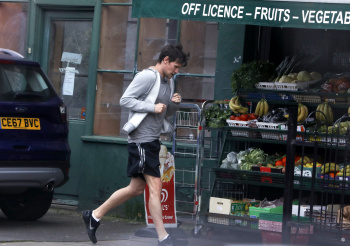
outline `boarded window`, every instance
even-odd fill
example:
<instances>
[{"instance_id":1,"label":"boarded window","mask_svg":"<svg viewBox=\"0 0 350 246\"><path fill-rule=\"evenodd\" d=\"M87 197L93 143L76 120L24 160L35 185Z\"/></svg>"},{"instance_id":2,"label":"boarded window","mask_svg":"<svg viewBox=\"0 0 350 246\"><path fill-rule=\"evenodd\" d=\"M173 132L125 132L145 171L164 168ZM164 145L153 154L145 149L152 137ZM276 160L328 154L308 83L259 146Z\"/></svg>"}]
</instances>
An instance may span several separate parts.
<instances>
[{"instance_id":1,"label":"boarded window","mask_svg":"<svg viewBox=\"0 0 350 246\"><path fill-rule=\"evenodd\" d=\"M13 50L25 56L26 52L25 51L26 37L27 17L28 3L1 3L0 6L0 47Z\"/></svg>"},{"instance_id":2,"label":"boarded window","mask_svg":"<svg viewBox=\"0 0 350 246\"><path fill-rule=\"evenodd\" d=\"M183 45L185 50L192 54L187 68L181 68L180 73L186 73L186 76L177 76L176 83L177 90L182 94L184 99L213 99L214 94L214 78L216 62L217 32L217 24L202 22L180 22L175 20L147 18L135 19L131 18L131 6L119 5L103 5L101 25L99 58L94 123L94 135L127 137L126 133L121 130L128 118L128 110L120 107L119 100L136 73L157 63L158 58L161 48L168 44L176 44L179 40ZM103 2L118 2L112 0Z\"/></svg>"}]
</instances>

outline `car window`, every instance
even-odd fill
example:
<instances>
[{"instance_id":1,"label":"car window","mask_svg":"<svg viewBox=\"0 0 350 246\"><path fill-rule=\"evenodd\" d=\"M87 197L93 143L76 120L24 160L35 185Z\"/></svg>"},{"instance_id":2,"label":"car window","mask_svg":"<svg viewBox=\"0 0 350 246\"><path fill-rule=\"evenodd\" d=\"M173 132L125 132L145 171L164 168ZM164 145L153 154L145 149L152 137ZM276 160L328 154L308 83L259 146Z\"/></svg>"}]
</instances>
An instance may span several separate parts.
<instances>
[{"instance_id":1,"label":"car window","mask_svg":"<svg viewBox=\"0 0 350 246\"><path fill-rule=\"evenodd\" d=\"M26 80L21 72L18 68L14 68L12 72L10 69L4 69L3 71L5 75L5 81L10 84L11 89L13 92L17 92L26 90L27 81ZM15 71L16 70L18 71Z\"/></svg>"},{"instance_id":2,"label":"car window","mask_svg":"<svg viewBox=\"0 0 350 246\"><path fill-rule=\"evenodd\" d=\"M38 67L29 65L7 64L0 64L0 84L1 101L44 101L50 98L55 95L52 88L48 86L48 82L42 75L41 71Z\"/></svg>"}]
</instances>

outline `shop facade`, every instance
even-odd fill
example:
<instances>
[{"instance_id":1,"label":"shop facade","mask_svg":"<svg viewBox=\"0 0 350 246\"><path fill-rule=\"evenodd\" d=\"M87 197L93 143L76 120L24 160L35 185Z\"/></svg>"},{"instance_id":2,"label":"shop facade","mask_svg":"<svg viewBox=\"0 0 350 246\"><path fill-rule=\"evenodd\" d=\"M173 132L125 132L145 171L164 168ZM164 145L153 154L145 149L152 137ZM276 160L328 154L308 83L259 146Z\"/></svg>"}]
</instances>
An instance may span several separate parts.
<instances>
[{"instance_id":1,"label":"shop facade","mask_svg":"<svg viewBox=\"0 0 350 246\"><path fill-rule=\"evenodd\" d=\"M64 204L78 205L80 209L94 207L102 202L115 190L128 184L129 180L126 176L127 153L126 148L126 136L121 129L127 118L127 112L119 106L119 100L123 92L137 72L155 63L160 48L166 44L180 42L191 55L189 65L181 70L180 74L176 76L176 88L185 100L229 99L233 96L230 83L232 73L244 62L254 60L269 60L279 63L284 57L301 50L312 55L317 55L319 60L307 68L323 72L345 73L349 67L349 44L350 5L345 1L258 1L254 0L238 1L221 0L213 2L209 0L183 1L139 0L64 0L54 3L49 0L0 1L1 27L0 45L4 48L12 49L31 59L39 61L51 79L58 93L64 100L69 109L70 134L69 139L72 152L71 161L70 182L55 191L55 199ZM67 67L76 69L74 87L64 91L65 73ZM170 136L162 136L162 141L171 148ZM125 211L121 208L115 211L122 215ZM177 167L181 167L181 163L176 163ZM142 196L136 203L142 201Z\"/></svg>"},{"instance_id":2,"label":"shop facade","mask_svg":"<svg viewBox=\"0 0 350 246\"><path fill-rule=\"evenodd\" d=\"M126 136L121 129L127 118L128 112L119 106L120 97L136 73L156 63L158 53L165 44L181 42L191 54L191 62L176 78L177 89L185 99L214 99L215 73L219 32L217 23L205 22L193 22L148 18L141 19L132 17L132 1L83 1L79 0L54 2L45 1L1 1L0 5L2 38L0 42L3 48L11 49L23 54L26 58L39 61L51 79L58 93L63 99L69 110L69 123L70 131L69 140L72 151L71 160L70 179L68 183L55 191L56 201L64 204L77 205L81 208L94 207L104 201L115 190L128 184L129 180L126 176L127 153L126 148ZM75 69L74 84L68 87L64 85L67 67ZM162 136L164 143L171 147L170 136ZM143 203L143 197L134 199ZM123 214L125 210L121 208L118 213Z\"/></svg>"}]
</instances>

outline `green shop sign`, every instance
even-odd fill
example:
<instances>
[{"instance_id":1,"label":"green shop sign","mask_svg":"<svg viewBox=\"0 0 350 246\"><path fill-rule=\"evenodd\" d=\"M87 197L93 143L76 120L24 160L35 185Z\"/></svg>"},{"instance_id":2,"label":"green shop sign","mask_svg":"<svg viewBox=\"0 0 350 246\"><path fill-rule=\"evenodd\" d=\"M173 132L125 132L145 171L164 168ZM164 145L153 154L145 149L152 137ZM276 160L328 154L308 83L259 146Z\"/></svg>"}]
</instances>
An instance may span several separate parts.
<instances>
[{"instance_id":1,"label":"green shop sign","mask_svg":"<svg viewBox=\"0 0 350 246\"><path fill-rule=\"evenodd\" d=\"M293 27L323 29L350 29L350 4L340 3L327 3L303 2L281 1L245 0L150 0L133 0L132 13L133 17L158 18L199 21L209 21L227 23L256 25L280 27Z\"/></svg>"}]
</instances>

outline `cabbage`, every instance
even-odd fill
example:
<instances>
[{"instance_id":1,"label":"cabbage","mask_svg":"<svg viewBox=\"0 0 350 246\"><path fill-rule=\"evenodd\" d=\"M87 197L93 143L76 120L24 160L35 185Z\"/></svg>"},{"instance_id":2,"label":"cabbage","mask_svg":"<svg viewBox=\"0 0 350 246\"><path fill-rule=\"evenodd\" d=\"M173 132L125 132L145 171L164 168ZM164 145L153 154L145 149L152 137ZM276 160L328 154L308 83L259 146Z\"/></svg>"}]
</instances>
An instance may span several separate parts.
<instances>
[{"instance_id":1,"label":"cabbage","mask_svg":"<svg viewBox=\"0 0 350 246\"><path fill-rule=\"evenodd\" d=\"M313 80L312 79L311 75L306 71L300 71L297 76L297 80L304 82L309 81Z\"/></svg>"},{"instance_id":2,"label":"cabbage","mask_svg":"<svg viewBox=\"0 0 350 246\"><path fill-rule=\"evenodd\" d=\"M238 157L239 169L242 170L251 170L251 166L256 165L259 163L263 164L265 160L267 155L263 150L259 149L252 149L251 151L247 152L239 158ZM242 152L243 151L241 151L237 156Z\"/></svg>"},{"instance_id":3,"label":"cabbage","mask_svg":"<svg viewBox=\"0 0 350 246\"><path fill-rule=\"evenodd\" d=\"M291 77L287 75L283 75L279 80L279 82L284 83L291 83L294 79Z\"/></svg>"},{"instance_id":4,"label":"cabbage","mask_svg":"<svg viewBox=\"0 0 350 246\"><path fill-rule=\"evenodd\" d=\"M230 152L227 156L227 161L230 163L237 163L237 153L235 152Z\"/></svg>"},{"instance_id":5,"label":"cabbage","mask_svg":"<svg viewBox=\"0 0 350 246\"><path fill-rule=\"evenodd\" d=\"M310 73L310 77L311 76L313 80L317 80L322 79L323 76L319 73L314 71Z\"/></svg>"}]
</instances>

